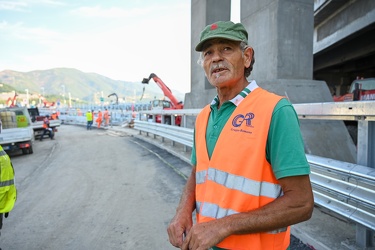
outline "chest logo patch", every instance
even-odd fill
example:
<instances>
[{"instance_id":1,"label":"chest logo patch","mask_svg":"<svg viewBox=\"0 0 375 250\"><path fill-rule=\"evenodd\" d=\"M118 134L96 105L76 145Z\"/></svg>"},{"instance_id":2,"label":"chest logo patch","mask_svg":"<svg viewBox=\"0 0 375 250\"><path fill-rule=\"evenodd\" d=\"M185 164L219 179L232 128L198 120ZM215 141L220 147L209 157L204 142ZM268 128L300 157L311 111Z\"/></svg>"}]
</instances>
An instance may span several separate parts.
<instances>
[{"instance_id":1,"label":"chest logo patch","mask_svg":"<svg viewBox=\"0 0 375 250\"><path fill-rule=\"evenodd\" d=\"M251 123L255 116L254 113L248 112L250 113L244 114L246 115L240 114L237 115L233 118L232 123L233 127L239 127L243 124L248 127L250 127L252 126Z\"/></svg>"}]
</instances>

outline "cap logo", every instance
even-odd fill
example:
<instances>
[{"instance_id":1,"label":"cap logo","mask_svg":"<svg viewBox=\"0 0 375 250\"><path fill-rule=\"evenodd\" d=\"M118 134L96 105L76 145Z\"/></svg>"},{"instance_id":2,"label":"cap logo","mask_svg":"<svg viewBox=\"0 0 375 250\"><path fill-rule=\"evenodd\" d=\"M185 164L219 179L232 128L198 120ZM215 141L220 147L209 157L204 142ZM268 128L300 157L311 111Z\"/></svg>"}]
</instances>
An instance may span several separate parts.
<instances>
[{"instance_id":1,"label":"cap logo","mask_svg":"<svg viewBox=\"0 0 375 250\"><path fill-rule=\"evenodd\" d=\"M210 29L213 30L217 29L218 27L219 26L215 23L213 24L212 24Z\"/></svg>"}]
</instances>

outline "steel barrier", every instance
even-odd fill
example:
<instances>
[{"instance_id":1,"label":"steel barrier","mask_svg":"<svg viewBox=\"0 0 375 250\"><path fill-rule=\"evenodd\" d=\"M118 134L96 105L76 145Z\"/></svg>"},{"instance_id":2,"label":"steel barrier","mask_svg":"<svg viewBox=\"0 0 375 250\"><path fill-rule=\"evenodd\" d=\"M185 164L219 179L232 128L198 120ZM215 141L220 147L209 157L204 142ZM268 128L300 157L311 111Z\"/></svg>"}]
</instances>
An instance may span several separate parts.
<instances>
[{"instance_id":1,"label":"steel barrier","mask_svg":"<svg viewBox=\"0 0 375 250\"><path fill-rule=\"evenodd\" d=\"M134 128L140 131L143 131L147 133L152 133L152 134L161 136L163 138L167 138L172 141L173 146L175 141L176 142L191 148L193 145L193 129L186 128L182 127L166 125L164 124L160 124L153 122L148 122L137 120L136 120Z\"/></svg>"}]
</instances>

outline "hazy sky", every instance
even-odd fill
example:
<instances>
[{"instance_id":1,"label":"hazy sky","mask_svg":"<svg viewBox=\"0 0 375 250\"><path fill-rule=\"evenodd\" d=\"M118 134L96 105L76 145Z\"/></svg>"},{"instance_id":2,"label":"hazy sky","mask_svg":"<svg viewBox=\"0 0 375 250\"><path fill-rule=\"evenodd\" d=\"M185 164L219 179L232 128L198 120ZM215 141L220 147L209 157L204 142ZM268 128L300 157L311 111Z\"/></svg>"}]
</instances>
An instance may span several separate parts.
<instances>
[{"instance_id":1,"label":"hazy sky","mask_svg":"<svg viewBox=\"0 0 375 250\"><path fill-rule=\"evenodd\" d=\"M170 88L185 92L190 92L190 53L191 49L190 40L191 0L53 0L0 0L0 71L8 69L25 72L36 70L44 70L58 67L75 68L84 72L94 72L116 80L131 81L140 81L151 73L157 74Z\"/></svg>"}]
</instances>

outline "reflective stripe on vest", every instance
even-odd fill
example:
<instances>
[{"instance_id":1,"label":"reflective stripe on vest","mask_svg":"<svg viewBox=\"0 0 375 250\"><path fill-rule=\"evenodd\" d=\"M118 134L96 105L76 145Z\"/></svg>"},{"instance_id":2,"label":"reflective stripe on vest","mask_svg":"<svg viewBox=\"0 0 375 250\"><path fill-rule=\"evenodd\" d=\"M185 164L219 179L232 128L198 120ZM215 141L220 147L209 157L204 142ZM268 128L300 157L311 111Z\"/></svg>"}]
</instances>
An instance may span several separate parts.
<instances>
[{"instance_id":1,"label":"reflective stripe on vest","mask_svg":"<svg viewBox=\"0 0 375 250\"><path fill-rule=\"evenodd\" d=\"M280 185L272 183L255 181L241 176L237 176L217 169L209 168L208 171L204 170L202 171L196 172L196 184L200 184L204 183L206 176L207 179L231 189L237 190L242 192L246 194L250 194L256 196L264 196L272 198L277 198L282 196L282 190Z\"/></svg>"},{"instance_id":2,"label":"reflective stripe on vest","mask_svg":"<svg viewBox=\"0 0 375 250\"><path fill-rule=\"evenodd\" d=\"M201 208L202 203L201 202L197 202L196 205L196 210L201 212L202 215L218 219L226 216L235 214L239 213L239 212L229 209L220 208L218 205L206 202L204 205L204 208ZM281 233L279 232L284 232L288 229L286 228L287 227L275 230L266 233L272 234Z\"/></svg>"},{"instance_id":3,"label":"reflective stripe on vest","mask_svg":"<svg viewBox=\"0 0 375 250\"><path fill-rule=\"evenodd\" d=\"M206 128L211 110L209 106L205 107L196 119L195 134L195 143L197 159L196 172L196 211L198 223L206 222L224 217L257 209L266 205L283 195L281 187L273 172L272 167L266 159L266 146L269 128L274 108L281 97L270 93L258 87L244 98L234 111L225 125L218 139L210 160L207 152L206 139ZM268 232L229 236L216 246L226 249L285 249L289 246L290 226Z\"/></svg>"},{"instance_id":4,"label":"reflective stripe on vest","mask_svg":"<svg viewBox=\"0 0 375 250\"><path fill-rule=\"evenodd\" d=\"M10 179L12 180L2 181L0 183L0 187L11 186L9 185L14 185L14 179Z\"/></svg>"},{"instance_id":5,"label":"reflective stripe on vest","mask_svg":"<svg viewBox=\"0 0 375 250\"><path fill-rule=\"evenodd\" d=\"M7 154L2 148L0 151L0 156L2 156L7 155Z\"/></svg>"}]
</instances>

